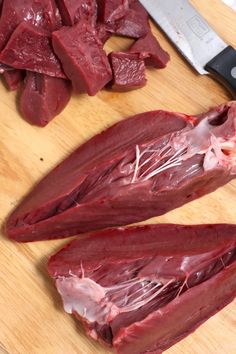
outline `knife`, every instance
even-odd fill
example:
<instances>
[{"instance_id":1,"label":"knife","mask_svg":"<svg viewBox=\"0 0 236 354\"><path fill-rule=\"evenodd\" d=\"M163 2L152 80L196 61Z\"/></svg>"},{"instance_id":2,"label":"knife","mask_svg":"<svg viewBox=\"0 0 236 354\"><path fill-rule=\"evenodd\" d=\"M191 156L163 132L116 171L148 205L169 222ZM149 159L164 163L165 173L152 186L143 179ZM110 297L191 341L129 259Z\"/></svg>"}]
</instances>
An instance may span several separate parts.
<instances>
[{"instance_id":1,"label":"knife","mask_svg":"<svg viewBox=\"0 0 236 354\"><path fill-rule=\"evenodd\" d=\"M226 44L210 26L194 7L186 0L139 0L140 2L159 26L165 33L191 65L196 69L199 74L211 74L213 78L217 79L228 88L233 96L236 97L236 50L231 46Z\"/></svg>"}]
</instances>

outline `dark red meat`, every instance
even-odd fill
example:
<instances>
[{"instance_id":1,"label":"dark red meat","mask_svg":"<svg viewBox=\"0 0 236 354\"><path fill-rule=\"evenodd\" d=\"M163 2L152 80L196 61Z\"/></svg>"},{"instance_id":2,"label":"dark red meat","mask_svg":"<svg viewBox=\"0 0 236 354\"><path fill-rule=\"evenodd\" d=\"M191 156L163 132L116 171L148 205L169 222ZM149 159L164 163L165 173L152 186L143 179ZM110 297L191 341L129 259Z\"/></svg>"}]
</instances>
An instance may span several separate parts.
<instances>
[{"instance_id":1,"label":"dark red meat","mask_svg":"<svg viewBox=\"0 0 236 354\"><path fill-rule=\"evenodd\" d=\"M75 234L112 226L124 225L147 219L153 216L160 215L213 191L226 183L236 176L235 150L236 124L236 102L231 102L220 106L198 117L160 111L149 112L135 116L120 122L102 133L96 136L80 147L40 182L11 215L7 223L7 232L10 238L20 241L32 241L70 236Z\"/></svg>"},{"instance_id":2,"label":"dark red meat","mask_svg":"<svg viewBox=\"0 0 236 354\"><path fill-rule=\"evenodd\" d=\"M98 18L100 22L109 24L113 23L126 15L129 9L131 1L129 0L97 0L98 8Z\"/></svg>"},{"instance_id":3,"label":"dark red meat","mask_svg":"<svg viewBox=\"0 0 236 354\"><path fill-rule=\"evenodd\" d=\"M51 41L49 33L30 24L23 21L15 30L0 56L0 61L5 64L17 69L27 70L61 78L66 78L62 71L60 63L53 51L51 45Z\"/></svg>"},{"instance_id":4,"label":"dark red meat","mask_svg":"<svg viewBox=\"0 0 236 354\"><path fill-rule=\"evenodd\" d=\"M15 69L17 70L8 70L4 71L3 76L4 79L6 83L8 89L12 91L17 90L20 84L23 80L25 76L25 72L23 70L19 70Z\"/></svg>"},{"instance_id":5,"label":"dark red meat","mask_svg":"<svg viewBox=\"0 0 236 354\"><path fill-rule=\"evenodd\" d=\"M58 7L60 11L63 23L68 26L73 26L73 25L81 20L86 20L87 22L88 20L91 25L95 25L96 24L97 14L97 7L96 0L56 0L57 2Z\"/></svg>"},{"instance_id":6,"label":"dark red meat","mask_svg":"<svg viewBox=\"0 0 236 354\"><path fill-rule=\"evenodd\" d=\"M135 38L139 38L145 36L150 30L149 22L148 19L148 15L146 11L143 7L139 2L138 0L131 3L130 7L125 16L111 24L109 27L109 31L115 34L128 37Z\"/></svg>"},{"instance_id":7,"label":"dark red meat","mask_svg":"<svg viewBox=\"0 0 236 354\"><path fill-rule=\"evenodd\" d=\"M144 60L139 58L138 54L129 53L121 52L112 52L109 56L110 61L113 73L112 89L116 91L127 91L140 88L145 86L146 82L145 73L145 67Z\"/></svg>"},{"instance_id":8,"label":"dark red meat","mask_svg":"<svg viewBox=\"0 0 236 354\"><path fill-rule=\"evenodd\" d=\"M54 78L46 75L35 73L28 72L26 77L25 82L24 88L21 94L20 101L20 110L23 116L29 123L40 126L44 126L48 124L54 117L61 113L69 101L71 96L71 87L70 82L63 79L58 78Z\"/></svg>"},{"instance_id":9,"label":"dark red meat","mask_svg":"<svg viewBox=\"0 0 236 354\"><path fill-rule=\"evenodd\" d=\"M72 82L75 91L80 93L85 92L92 96L96 94L101 89L112 79L112 74L109 62L106 54L99 39L96 34L96 30L86 22L81 21L76 25L72 27L63 27L61 30L54 32L52 37L54 50L62 63L65 73Z\"/></svg>"},{"instance_id":10,"label":"dark red meat","mask_svg":"<svg viewBox=\"0 0 236 354\"><path fill-rule=\"evenodd\" d=\"M102 23L98 23L96 27L96 34L99 39L102 43L102 44L106 44L105 43L111 36L111 34L108 29L107 25Z\"/></svg>"},{"instance_id":11,"label":"dark red meat","mask_svg":"<svg viewBox=\"0 0 236 354\"><path fill-rule=\"evenodd\" d=\"M130 49L129 52L131 53L135 53L139 54L140 58L144 59L147 66L152 66L156 68L165 68L170 58L169 54L165 51L162 48L157 40L150 30L147 35L137 40L134 44Z\"/></svg>"},{"instance_id":12,"label":"dark red meat","mask_svg":"<svg viewBox=\"0 0 236 354\"><path fill-rule=\"evenodd\" d=\"M114 348L117 354L131 354L160 353L189 334L205 321L234 299L236 295L236 225L197 225L191 226L158 224L138 227L113 229L99 232L95 234L89 234L82 238L77 238L50 259L48 267L49 273L54 279L58 290L63 300L65 311L74 315L82 321L88 334L94 338Z\"/></svg>"},{"instance_id":13,"label":"dark red meat","mask_svg":"<svg viewBox=\"0 0 236 354\"><path fill-rule=\"evenodd\" d=\"M21 81L23 74L17 70L29 71L49 76L71 80L76 93L87 93L92 96L104 87L110 84L114 90L125 91L138 88L144 86L146 82L144 70L144 58L147 65L164 66L168 58L168 54L161 49L151 36L147 12L138 0L13 0L0 2L0 44L0 74L4 74L7 85L11 90L15 90ZM103 46L112 34L126 36L138 39L148 34L147 38L135 44L127 54L115 53L110 56L113 67L114 78L112 83L112 70ZM24 116L27 120L36 124L44 124L50 120L54 114L50 114L41 119L41 114L34 116L31 111L32 105L22 99ZM45 113L46 101L44 100L42 111ZM63 24L69 27L61 28ZM62 106L68 97L66 96ZM25 89L24 92L31 92Z\"/></svg>"},{"instance_id":14,"label":"dark red meat","mask_svg":"<svg viewBox=\"0 0 236 354\"><path fill-rule=\"evenodd\" d=\"M23 21L28 22L38 27L48 31L52 31L61 28L61 18L58 10L55 4L55 0L5 0L3 3L2 14L0 20L0 51L5 46L11 35L19 24Z\"/></svg>"}]
</instances>

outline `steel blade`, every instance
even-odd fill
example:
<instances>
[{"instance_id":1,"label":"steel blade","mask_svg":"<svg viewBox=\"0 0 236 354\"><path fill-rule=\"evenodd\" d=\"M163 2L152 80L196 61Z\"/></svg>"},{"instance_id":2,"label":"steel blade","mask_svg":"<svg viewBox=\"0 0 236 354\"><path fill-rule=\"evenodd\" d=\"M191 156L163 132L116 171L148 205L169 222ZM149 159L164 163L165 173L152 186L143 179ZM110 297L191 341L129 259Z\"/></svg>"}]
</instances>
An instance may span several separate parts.
<instances>
[{"instance_id":1,"label":"steel blade","mask_svg":"<svg viewBox=\"0 0 236 354\"><path fill-rule=\"evenodd\" d=\"M193 67L201 74L209 74L204 68L206 64L224 49L228 46L209 25L207 22L191 4L186 0L140 0L141 3L149 13L154 20L166 34L173 43Z\"/></svg>"}]
</instances>

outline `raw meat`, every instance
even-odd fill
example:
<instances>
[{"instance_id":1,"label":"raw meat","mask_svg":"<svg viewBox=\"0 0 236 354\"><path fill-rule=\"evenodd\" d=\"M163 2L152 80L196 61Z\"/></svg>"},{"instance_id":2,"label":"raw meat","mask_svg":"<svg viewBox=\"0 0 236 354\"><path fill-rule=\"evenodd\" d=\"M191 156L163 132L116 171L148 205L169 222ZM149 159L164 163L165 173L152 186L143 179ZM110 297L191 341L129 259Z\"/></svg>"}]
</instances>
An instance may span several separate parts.
<instances>
[{"instance_id":1,"label":"raw meat","mask_svg":"<svg viewBox=\"0 0 236 354\"><path fill-rule=\"evenodd\" d=\"M145 71L145 67L144 60L139 58L138 54L129 53L121 52L111 52L109 56L113 74L113 79L111 84L114 91L127 91L140 88L146 85Z\"/></svg>"},{"instance_id":2,"label":"raw meat","mask_svg":"<svg viewBox=\"0 0 236 354\"><path fill-rule=\"evenodd\" d=\"M113 229L99 232L95 234L89 234L82 238L77 238L50 259L48 267L50 275L54 278L58 291L62 297L65 311L75 316L82 321L87 332L90 336L114 348L117 354L131 354L160 353L192 332L201 324L233 300L236 296L236 225L197 225L191 226L158 224L138 227Z\"/></svg>"},{"instance_id":3,"label":"raw meat","mask_svg":"<svg viewBox=\"0 0 236 354\"><path fill-rule=\"evenodd\" d=\"M40 1L36 0L5 0L3 3L2 14L0 20L0 49L1 51L8 41L10 37L18 25L23 21L28 22L38 27L51 32L52 31L61 28L61 18L58 10L55 4L55 0L44 0Z\"/></svg>"},{"instance_id":4,"label":"raw meat","mask_svg":"<svg viewBox=\"0 0 236 354\"><path fill-rule=\"evenodd\" d=\"M32 71L60 78L66 78L63 72L59 61L52 50L50 35L45 31L23 21L16 29L2 52L1 51L0 58L1 62L14 68Z\"/></svg>"},{"instance_id":5,"label":"raw meat","mask_svg":"<svg viewBox=\"0 0 236 354\"><path fill-rule=\"evenodd\" d=\"M22 79L23 72L29 71L58 78L69 79L77 93L87 93L92 96L104 87L113 87L114 90L123 91L139 88L144 86L146 82L144 70L144 62L156 66L164 66L168 60L168 55L159 46L151 36L147 12L138 0L13 0L7 0L3 2L0 0L0 74L4 74L6 83L10 90L17 89ZM51 102L47 104L45 100L48 94L44 99L40 98L40 104L34 89L29 89L30 83L22 96L27 98L30 91L34 93L33 102L37 97L38 107L43 108L34 116L30 99L28 104L25 99L21 99L23 116L30 122L41 126L52 119L53 109L49 109ZM135 44L127 54L111 54L110 58L113 64L114 78L112 76L112 71L106 53L102 47L112 34L143 39ZM68 98L67 94L61 105L63 107ZM121 71L120 63L126 65ZM132 50L139 51L132 54Z\"/></svg>"},{"instance_id":6,"label":"raw meat","mask_svg":"<svg viewBox=\"0 0 236 354\"><path fill-rule=\"evenodd\" d=\"M143 7L139 2L140 1L135 1L130 4L130 7L126 15L119 20L116 21L109 26L109 31L117 35L119 35L134 38L139 38L145 36L150 30L149 22L148 19L148 15L146 11Z\"/></svg>"},{"instance_id":7,"label":"raw meat","mask_svg":"<svg viewBox=\"0 0 236 354\"><path fill-rule=\"evenodd\" d=\"M17 90L19 86L23 80L25 76L25 71L15 69L17 70L7 70L3 72L3 76L6 83L8 89L12 91Z\"/></svg>"},{"instance_id":8,"label":"raw meat","mask_svg":"<svg viewBox=\"0 0 236 354\"><path fill-rule=\"evenodd\" d=\"M118 20L125 16L129 10L130 0L97 0L98 8L98 18L101 23L105 23L109 24L113 23Z\"/></svg>"},{"instance_id":9,"label":"raw meat","mask_svg":"<svg viewBox=\"0 0 236 354\"><path fill-rule=\"evenodd\" d=\"M58 78L54 78L46 75L35 73L28 72L26 77L25 82L24 88L21 94L20 101L20 110L23 116L29 123L40 126L44 126L48 124L54 117L61 113L66 106L70 99L71 95L71 86L69 81L62 79Z\"/></svg>"},{"instance_id":10,"label":"raw meat","mask_svg":"<svg viewBox=\"0 0 236 354\"><path fill-rule=\"evenodd\" d=\"M62 63L64 71L71 81L76 92L81 93L86 92L93 97L96 93L101 89L112 79L112 74L109 62L106 54L99 39L96 34L96 30L85 21L81 21L76 25L72 27L64 27L60 30L53 33L52 39L55 52Z\"/></svg>"},{"instance_id":11,"label":"raw meat","mask_svg":"<svg viewBox=\"0 0 236 354\"><path fill-rule=\"evenodd\" d=\"M148 15L144 7L140 4L138 0L97 0L98 6L98 20L102 23L107 25L107 29L112 33L118 35L125 36L133 38L139 38L147 34L150 30L148 19Z\"/></svg>"},{"instance_id":12,"label":"raw meat","mask_svg":"<svg viewBox=\"0 0 236 354\"><path fill-rule=\"evenodd\" d=\"M61 15L64 25L71 26L72 26L81 20L86 20L87 22L88 20L91 25L96 25L97 5L95 0L57 0L57 4L60 11Z\"/></svg>"},{"instance_id":13,"label":"raw meat","mask_svg":"<svg viewBox=\"0 0 236 354\"><path fill-rule=\"evenodd\" d=\"M96 136L80 147L41 181L11 215L7 223L7 232L10 238L19 241L33 241L71 236L75 234L112 226L126 225L160 215L213 191L236 177L236 163L235 159L236 143L236 102L234 101L222 105L199 116L188 116L181 114L159 111L144 113L122 121L100 134Z\"/></svg>"},{"instance_id":14,"label":"raw meat","mask_svg":"<svg viewBox=\"0 0 236 354\"><path fill-rule=\"evenodd\" d=\"M145 61L146 66L152 66L156 68L165 68L170 58L169 54L165 51L162 48L154 35L153 35L150 30L147 35L137 40L134 44L130 49L129 52L131 53L135 53L139 54L140 58L144 59Z\"/></svg>"},{"instance_id":15,"label":"raw meat","mask_svg":"<svg viewBox=\"0 0 236 354\"><path fill-rule=\"evenodd\" d=\"M111 33L108 30L107 25L106 25L102 23L98 23L96 27L96 34L99 39L102 42L103 46L110 37L111 37Z\"/></svg>"}]
</instances>

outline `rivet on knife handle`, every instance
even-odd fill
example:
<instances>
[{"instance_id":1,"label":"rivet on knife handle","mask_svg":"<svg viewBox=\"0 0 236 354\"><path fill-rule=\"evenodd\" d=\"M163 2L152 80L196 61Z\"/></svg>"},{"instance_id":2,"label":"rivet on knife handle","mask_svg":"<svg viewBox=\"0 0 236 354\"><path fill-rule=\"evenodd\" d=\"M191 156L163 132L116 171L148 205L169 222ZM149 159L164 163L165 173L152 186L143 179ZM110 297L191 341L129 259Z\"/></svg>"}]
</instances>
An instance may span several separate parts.
<instances>
[{"instance_id":1,"label":"rivet on knife handle","mask_svg":"<svg viewBox=\"0 0 236 354\"><path fill-rule=\"evenodd\" d=\"M228 88L234 97L236 97L236 51L233 47L229 46L226 48L209 62L206 64L205 69L213 75L214 77Z\"/></svg>"}]
</instances>

